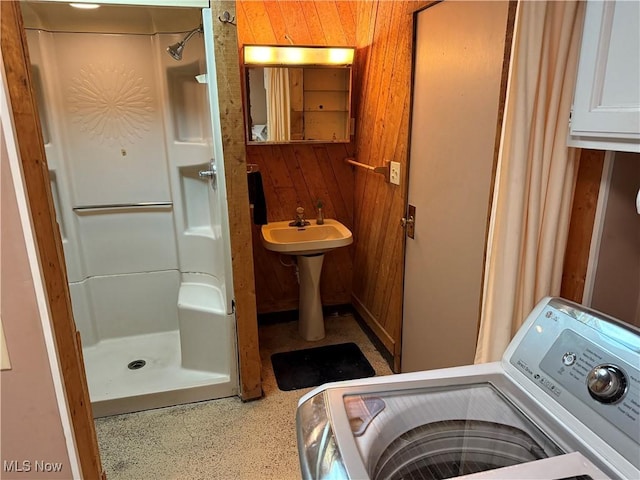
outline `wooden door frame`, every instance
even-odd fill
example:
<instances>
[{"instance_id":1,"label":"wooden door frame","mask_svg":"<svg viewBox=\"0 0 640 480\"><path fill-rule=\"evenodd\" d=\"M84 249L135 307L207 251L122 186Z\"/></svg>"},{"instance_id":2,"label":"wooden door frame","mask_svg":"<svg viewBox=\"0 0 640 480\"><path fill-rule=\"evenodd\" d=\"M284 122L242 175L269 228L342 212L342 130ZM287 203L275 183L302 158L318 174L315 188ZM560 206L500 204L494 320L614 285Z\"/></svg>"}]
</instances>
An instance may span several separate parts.
<instances>
[{"instance_id":1,"label":"wooden door frame","mask_svg":"<svg viewBox=\"0 0 640 480\"><path fill-rule=\"evenodd\" d=\"M240 382L240 395L243 401L253 400L262 397L261 364L259 349L256 296L252 241L251 220L249 206L243 104L239 59L237 29L234 25L214 20L213 26L215 55L217 67L224 65L224 68L216 68L217 74L219 109L224 114L225 122L221 125L222 133L231 247L237 335L238 358ZM219 0L211 3L212 18L217 19L228 11L234 19L236 15L236 0Z\"/></svg>"}]
</instances>

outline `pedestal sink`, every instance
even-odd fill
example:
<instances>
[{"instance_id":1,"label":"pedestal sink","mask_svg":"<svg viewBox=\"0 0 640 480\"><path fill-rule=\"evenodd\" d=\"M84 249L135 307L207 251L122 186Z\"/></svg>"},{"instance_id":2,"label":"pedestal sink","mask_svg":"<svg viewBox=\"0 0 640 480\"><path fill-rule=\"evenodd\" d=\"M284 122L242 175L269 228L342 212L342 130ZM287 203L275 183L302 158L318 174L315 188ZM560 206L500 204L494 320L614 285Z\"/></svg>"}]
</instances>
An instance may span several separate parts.
<instances>
[{"instance_id":1,"label":"pedestal sink","mask_svg":"<svg viewBox=\"0 0 640 480\"><path fill-rule=\"evenodd\" d=\"M289 226L290 221L273 222L261 227L263 244L267 249L275 252L296 256L299 273L299 332L304 339L310 341L320 340L325 336L324 323L320 293L320 277L325 253L339 247L347 246L353 242L352 233L348 228L336 220L326 218L323 225L312 224L302 227Z\"/></svg>"}]
</instances>

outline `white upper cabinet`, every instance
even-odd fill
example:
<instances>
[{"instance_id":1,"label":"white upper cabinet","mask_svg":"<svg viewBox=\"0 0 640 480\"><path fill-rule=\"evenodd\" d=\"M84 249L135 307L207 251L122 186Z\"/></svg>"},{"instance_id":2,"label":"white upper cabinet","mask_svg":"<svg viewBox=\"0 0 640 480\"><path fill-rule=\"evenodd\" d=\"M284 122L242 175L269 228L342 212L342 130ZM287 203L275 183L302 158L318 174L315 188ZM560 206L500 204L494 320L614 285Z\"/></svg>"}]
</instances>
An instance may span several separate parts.
<instances>
[{"instance_id":1,"label":"white upper cabinet","mask_svg":"<svg viewBox=\"0 0 640 480\"><path fill-rule=\"evenodd\" d=\"M595 149L640 152L640 1L588 1L587 5L570 129L569 145Z\"/></svg>"}]
</instances>

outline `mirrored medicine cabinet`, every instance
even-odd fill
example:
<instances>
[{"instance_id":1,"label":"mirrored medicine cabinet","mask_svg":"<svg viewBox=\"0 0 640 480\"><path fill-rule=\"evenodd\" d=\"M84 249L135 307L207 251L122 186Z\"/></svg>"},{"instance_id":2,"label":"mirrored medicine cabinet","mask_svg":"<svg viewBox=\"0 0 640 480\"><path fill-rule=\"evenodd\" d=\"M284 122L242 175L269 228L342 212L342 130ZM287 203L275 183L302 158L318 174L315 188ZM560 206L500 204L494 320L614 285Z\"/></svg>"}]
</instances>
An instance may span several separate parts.
<instances>
[{"instance_id":1,"label":"mirrored medicine cabinet","mask_svg":"<svg viewBox=\"0 0 640 480\"><path fill-rule=\"evenodd\" d=\"M350 48L244 45L244 61L247 144L318 143L345 143L350 141L350 135L352 68L354 49Z\"/></svg>"}]
</instances>

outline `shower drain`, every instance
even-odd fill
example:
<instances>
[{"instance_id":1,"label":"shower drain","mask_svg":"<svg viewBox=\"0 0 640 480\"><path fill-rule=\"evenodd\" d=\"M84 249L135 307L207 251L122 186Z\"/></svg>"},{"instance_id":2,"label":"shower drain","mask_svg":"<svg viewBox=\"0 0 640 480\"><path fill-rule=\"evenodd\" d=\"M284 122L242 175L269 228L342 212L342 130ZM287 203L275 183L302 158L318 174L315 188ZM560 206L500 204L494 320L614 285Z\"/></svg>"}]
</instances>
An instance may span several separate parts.
<instances>
[{"instance_id":1,"label":"shower drain","mask_svg":"<svg viewBox=\"0 0 640 480\"><path fill-rule=\"evenodd\" d=\"M136 370L141 368L145 366L147 361L140 359L132 361L128 364L128 368L132 370Z\"/></svg>"}]
</instances>

